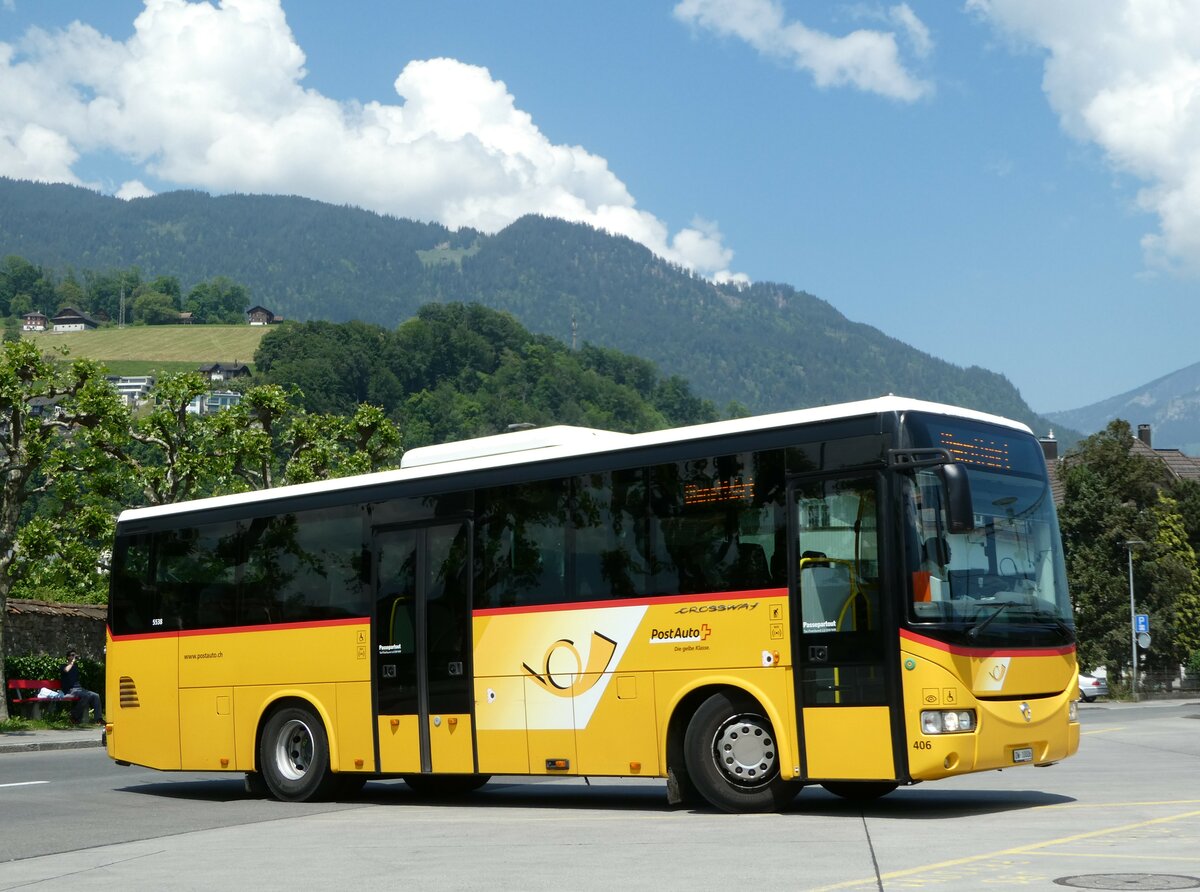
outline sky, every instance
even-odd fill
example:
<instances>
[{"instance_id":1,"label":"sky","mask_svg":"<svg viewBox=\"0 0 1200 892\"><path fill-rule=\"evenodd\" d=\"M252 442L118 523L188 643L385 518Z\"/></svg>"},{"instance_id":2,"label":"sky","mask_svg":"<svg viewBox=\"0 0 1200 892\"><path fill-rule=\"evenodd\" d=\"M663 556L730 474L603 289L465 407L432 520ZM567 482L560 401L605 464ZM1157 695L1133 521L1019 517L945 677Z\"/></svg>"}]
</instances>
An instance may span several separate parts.
<instances>
[{"instance_id":1,"label":"sky","mask_svg":"<svg viewBox=\"0 0 1200 892\"><path fill-rule=\"evenodd\" d=\"M0 176L77 184L129 200L177 189L299 195L398 216L494 232L528 212L582 222L638 240L660 256L716 281L786 283L824 299L849 318L960 366L979 365L1007 376L1037 412L1072 409L1133 389L1200 360L1200 3L1189 0L914 0L903 3L787 0L361 0L343 5L312 0L0 0Z\"/></svg>"}]
</instances>

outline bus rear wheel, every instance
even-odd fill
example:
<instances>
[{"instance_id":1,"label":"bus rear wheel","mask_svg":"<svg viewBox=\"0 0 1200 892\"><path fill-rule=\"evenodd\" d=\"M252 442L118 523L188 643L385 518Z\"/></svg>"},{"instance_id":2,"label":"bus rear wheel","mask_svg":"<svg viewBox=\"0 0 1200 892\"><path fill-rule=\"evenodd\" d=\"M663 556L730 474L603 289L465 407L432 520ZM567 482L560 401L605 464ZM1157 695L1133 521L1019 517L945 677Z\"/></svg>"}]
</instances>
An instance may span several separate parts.
<instances>
[{"instance_id":1,"label":"bus rear wheel","mask_svg":"<svg viewBox=\"0 0 1200 892\"><path fill-rule=\"evenodd\" d=\"M890 793L896 789L898 784L894 782L862 782L850 781L834 782L822 782L821 786L829 792L846 799L861 802L874 800Z\"/></svg>"},{"instance_id":2,"label":"bus rear wheel","mask_svg":"<svg viewBox=\"0 0 1200 892\"><path fill-rule=\"evenodd\" d=\"M263 780L272 796L282 801L304 801L325 797L334 787L334 777L329 766L329 751L327 735L322 721L310 708L299 706L281 708L270 716L264 728L260 742L259 765Z\"/></svg>"},{"instance_id":3,"label":"bus rear wheel","mask_svg":"<svg viewBox=\"0 0 1200 892\"><path fill-rule=\"evenodd\" d=\"M692 717L685 732L684 753L689 777L703 797L716 808L732 813L769 811L785 807L795 796L801 785L782 779L774 730L757 702L744 694L721 692L713 695L703 702Z\"/></svg>"}]
</instances>

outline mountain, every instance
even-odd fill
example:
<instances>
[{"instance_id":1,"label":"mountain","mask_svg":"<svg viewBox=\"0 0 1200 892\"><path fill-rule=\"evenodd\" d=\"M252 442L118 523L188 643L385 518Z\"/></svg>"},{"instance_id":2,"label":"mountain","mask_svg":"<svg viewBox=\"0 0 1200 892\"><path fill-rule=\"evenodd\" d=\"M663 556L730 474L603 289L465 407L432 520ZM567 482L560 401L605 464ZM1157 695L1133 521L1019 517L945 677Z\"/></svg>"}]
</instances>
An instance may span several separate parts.
<instances>
[{"instance_id":1,"label":"mountain","mask_svg":"<svg viewBox=\"0 0 1200 892\"><path fill-rule=\"evenodd\" d=\"M1200 455L1200 362L1167 375L1127 392L1078 409L1049 413L1047 417L1055 422L1089 434L1101 430L1114 418L1127 420L1135 431L1140 424L1150 424L1154 447L1177 448L1190 455Z\"/></svg>"},{"instance_id":2,"label":"mountain","mask_svg":"<svg viewBox=\"0 0 1200 892\"><path fill-rule=\"evenodd\" d=\"M395 327L428 302L470 301L510 312L528 329L568 342L586 342L652 359L665 374L686 378L696 393L725 408L765 412L872 397L890 392L965 406L1022 420L1040 434L1049 429L1004 376L978 367L961 368L912 348L870 326L848 320L826 301L785 284L717 285L658 258L640 244L583 225L534 216L521 218L494 235L405 220L289 196L209 195L185 190L127 202L76 187L0 179L0 254L15 254L52 270L101 271L136 265L145 277L176 275L185 288L222 274L248 287L254 301L289 319L357 320Z\"/></svg>"}]
</instances>

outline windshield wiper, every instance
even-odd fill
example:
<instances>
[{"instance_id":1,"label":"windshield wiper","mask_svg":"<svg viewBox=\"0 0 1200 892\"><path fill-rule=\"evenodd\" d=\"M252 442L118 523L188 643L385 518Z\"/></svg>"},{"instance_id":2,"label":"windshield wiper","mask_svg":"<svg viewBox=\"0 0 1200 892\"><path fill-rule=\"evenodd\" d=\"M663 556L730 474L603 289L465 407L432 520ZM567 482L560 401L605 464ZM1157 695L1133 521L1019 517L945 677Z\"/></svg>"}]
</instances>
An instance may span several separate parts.
<instances>
[{"instance_id":1,"label":"windshield wiper","mask_svg":"<svg viewBox=\"0 0 1200 892\"><path fill-rule=\"evenodd\" d=\"M1061 619L1058 615L1050 611L1037 609L1029 602L1011 601L997 601L978 605L978 610L981 611L986 608L993 608L994 612L968 630L967 637L974 641L986 626L999 616L1002 610L1006 608L1029 608L1033 616L1039 619L1049 620L1055 624L1061 632L1069 638L1074 639L1075 635L1075 630Z\"/></svg>"},{"instance_id":2,"label":"windshield wiper","mask_svg":"<svg viewBox=\"0 0 1200 892\"><path fill-rule=\"evenodd\" d=\"M967 631L967 637L973 641L977 638L981 631L995 619L1000 615L1001 611L1005 608L1030 606L1026 603L1017 601L996 601L978 605L978 610L981 611L986 608L993 608L994 612Z\"/></svg>"},{"instance_id":3,"label":"windshield wiper","mask_svg":"<svg viewBox=\"0 0 1200 892\"><path fill-rule=\"evenodd\" d=\"M1076 633L1075 629L1069 625L1057 614L1048 610L1039 610L1035 609L1032 614L1039 619L1044 619L1049 620L1055 624L1062 633L1070 639L1074 640Z\"/></svg>"}]
</instances>

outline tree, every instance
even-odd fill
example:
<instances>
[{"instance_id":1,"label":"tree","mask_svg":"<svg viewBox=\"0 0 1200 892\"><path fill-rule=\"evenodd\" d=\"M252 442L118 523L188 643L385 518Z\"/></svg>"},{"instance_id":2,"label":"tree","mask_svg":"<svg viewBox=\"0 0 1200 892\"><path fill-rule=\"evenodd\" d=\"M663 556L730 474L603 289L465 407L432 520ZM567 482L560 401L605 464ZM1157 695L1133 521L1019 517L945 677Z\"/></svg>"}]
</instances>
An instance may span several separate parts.
<instances>
[{"instance_id":1,"label":"tree","mask_svg":"<svg viewBox=\"0 0 1200 892\"><path fill-rule=\"evenodd\" d=\"M87 306L87 293L76 277L73 270L69 270L55 288L56 299L51 306L31 308L43 312L52 312L55 306L70 306L78 308L83 308Z\"/></svg>"},{"instance_id":2,"label":"tree","mask_svg":"<svg viewBox=\"0 0 1200 892\"><path fill-rule=\"evenodd\" d=\"M8 255L0 266L0 315L11 315L14 305L23 313L35 308L51 313L54 309L54 289L49 277L43 269L16 255Z\"/></svg>"},{"instance_id":3,"label":"tree","mask_svg":"<svg viewBox=\"0 0 1200 892\"><path fill-rule=\"evenodd\" d=\"M1174 499L1161 492L1154 510L1155 528L1151 561L1146 562L1148 589L1144 595L1142 612L1149 613L1153 634L1153 646L1146 654L1148 666L1169 669L1186 662L1193 651L1200 646L1200 574L1195 553L1187 537L1184 522Z\"/></svg>"},{"instance_id":4,"label":"tree","mask_svg":"<svg viewBox=\"0 0 1200 892\"><path fill-rule=\"evenodd\" d=\"M201 324L236 324L245 322L245 314L250 305L250 297L246 288L223 276L218 276L208 282L201 283L192 288L189 292L184 303L184 309L192 313L194 321Z\"/></svg>"},{"instance_id":5,"label":"tree","mask_svg":"<svg viewBox=\"0 0 1200 892\"><path fill-rule=\"evenodd\" d=\"M130 419L126 429L109 431L107 436L90 440L91 447L120 463L145 505L161 505L245 487L235 470L248 446L246 440L229 438L217 420L222 415L204 416L188 410L193 401L207 393L208 387L201 375L193 372L166 376L160 379L151 393L152 408L146 414Z\"/></svg>"},{"instance_id":6,"label":"tree","mask_svg":"<svg viewBox=\"0 0 1200 892\"><path fill-rule=\"evenodd\" d=\"M143 504L160 505L205 496L274 487L277 482L296 483L376 470L397 464L401 434L378 407L360 405L351 417L311 415L295 408L288 400L302 397L274 385L260 385L247 389L238 405L207 416L188 411L194 400L208 391L205 381L195 372L161 378L152 392L153 408L144 416L131 418L124 434L110 430L90 443L125 469Z\"/></svg>"},{"instance_id":7,"label":"tree","mask_svg":"<svg viewBox=\"0 0 1200 892\"><path fill-rule=\"evenodd\" d=\"M1078 633L1078 654L1083 666L1106 665L1114 681L1129 659L1129 598L1126 542L1136 540L1151 544L1134 549L1133 558L1139 569L1144 560L1153 559L1156 524L1153 508L1158 504L1158 490L1166 481L1161 466L1132 452L1133 437L1128 423L1117 419L1101 432L1085 439L1064 457L1064 497L1060 519ZM1135 579L1135 589L1149 584L1147 578Z\"/></svg>"},{"instance_id":8,"label":"tree","mask_svg":"<svg viewBox=\"0 0 1200 892\"><path fill-rule=\"evenodd\" d=\"M95 316L117 321L131 321L130 309L133 296L141 285L141 272L136 266L128 270L117 270L99 274L91 272L85 272L86 294L87 307L80 307ZM122 297L125 301L125 319L121 320L121 307Z\"/></svg>"},{"instance_id":9,"label":"tree","mask_svg":"<svg viewBox=\"0 0 1200 892\"><path fill-rule=\"evenodd\" d=\"M287 451L284 477L285 483L297 483L372 472L398 466L401 448L400 431L387 417L381 408L364 404L359 406L352 417L300 414L292 422L282 439Z\"/></svg>"},{"instance_id":10,"label":"tree","mask_svg":"<svg viewBox=\"0 0 1200 892\"><path fill-rule=\"evenodd\" d=\"M145 291L134 298L132 306L133 312L133 321L149 325L177 324L179 320L179 311L170 295L152 291Z\"/></svg>"},{"instance_id":11,"label":"tree","mask_svg":"<svg viewBox=\"0 0 1200 892\"><path fill-rule=\"evenodd\" d=\"M7 600L13 585L14 562L18 556L18 530L23 512L34 495L47 489L57 471L69 464L66 456L75 449L75 435L98 427L112 417L120 402L114 390L109 386L98 364L80 359L68 365L42 356L34 345L26 340L0 344L0 541L0 688L4 687L2 656L6 651L4 628ZM0 720L8 719L7 698L0 702Z\"/></svg>"}]
</instances>

